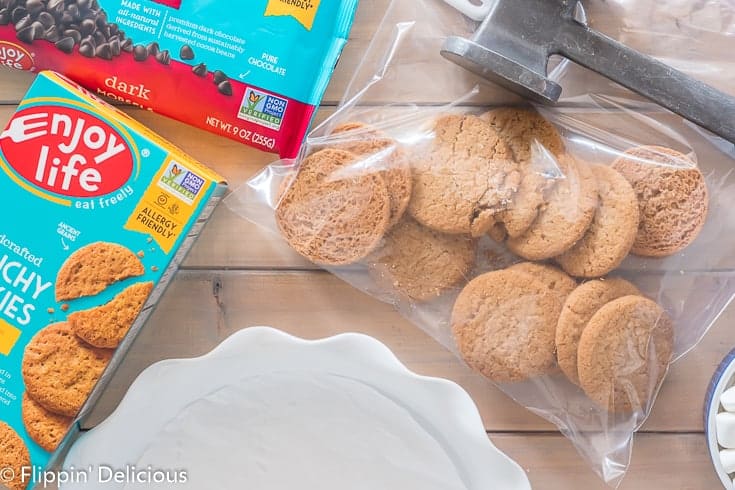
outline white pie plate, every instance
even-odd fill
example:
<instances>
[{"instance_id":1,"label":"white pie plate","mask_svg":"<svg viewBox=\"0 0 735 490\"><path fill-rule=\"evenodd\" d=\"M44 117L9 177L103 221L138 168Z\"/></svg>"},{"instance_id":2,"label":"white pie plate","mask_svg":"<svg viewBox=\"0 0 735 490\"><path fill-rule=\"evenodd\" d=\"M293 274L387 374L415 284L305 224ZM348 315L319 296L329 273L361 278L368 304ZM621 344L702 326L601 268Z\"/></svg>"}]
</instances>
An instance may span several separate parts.
<instances>
[{"instance_id":1,"label":"white pie plate","mask_svg":"<svg viewBox=\"0 0 735 490\"><path fill-rule=\"evenodd\" d=\"M439 445L450 460L468 490L527 490L531 488L525 473L517 464L497 449L488 438L476 407L468 394L455 383L443 379L420 376L410 371L380 342L370 337L358 334L344 334L316 341L303 340L268 327L251 327L232 335L211 352L199 358L166 360L152 365L137 378L118 407L108 419L84 435L73 445L64 462L64 468L92 468L103 464L112 468L122 468L137 461L150 442L151 435L158 433L186 407L226 386L236 384L245 377L293 372L313 376L336 376L357 381L373 388L408 412ZM98 486L105 489L125 488L108 482ZM79 488L96 488L94 477ZM65 490L77 488L74 483L61 486ZM208 424L217 424L217 420L208 420ZM234 480L232 488L241 488ZM380 453L381 448L369 448Z\"/></svg>"}]
</instances>

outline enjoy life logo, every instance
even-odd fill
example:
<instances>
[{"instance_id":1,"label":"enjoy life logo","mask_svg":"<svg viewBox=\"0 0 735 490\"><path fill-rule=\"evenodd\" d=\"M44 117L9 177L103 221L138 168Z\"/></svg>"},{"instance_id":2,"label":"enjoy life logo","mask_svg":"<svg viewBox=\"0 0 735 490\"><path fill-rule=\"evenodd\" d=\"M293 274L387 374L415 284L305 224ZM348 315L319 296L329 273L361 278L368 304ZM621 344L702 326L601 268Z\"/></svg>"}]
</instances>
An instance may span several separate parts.
<instances>
[{"instance_id":1,"label":"enjoy life logo","mask_svg":"<svg viewBox=\"0 0 735 490\"><path fill-rule=\"evenodd\" d=\"M21 178L33 186L57 195L79 198L89 198L110 194L128 182L134 170L134 159L133 152L124 138L112 125L84 111L73 107L50 105L39 105L17 111L0 136L0 155L8 166Z\"/></svg>"}]
</instances>

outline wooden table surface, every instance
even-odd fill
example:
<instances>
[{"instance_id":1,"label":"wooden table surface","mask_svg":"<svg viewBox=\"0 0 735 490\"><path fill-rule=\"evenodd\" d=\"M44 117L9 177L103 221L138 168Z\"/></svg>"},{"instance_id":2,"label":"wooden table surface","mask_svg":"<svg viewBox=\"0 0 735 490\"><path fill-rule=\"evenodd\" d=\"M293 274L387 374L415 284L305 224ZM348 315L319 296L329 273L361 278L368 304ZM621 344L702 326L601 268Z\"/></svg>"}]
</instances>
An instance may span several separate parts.
<instances>
[{"instance_id":1,"label":"wooden table surface","mask_svg":"<svg viewBox=\"0 0 735 490\"><path fill-rule=\"evenodd\" d=\"M220 206L103 397L92 422L102 420L121 398L132 380L151 363L165 358L195 356L207 352L229 334L252 325L270 325L304 338L319 338L349 331L366 333L385 343L409 368L421 374L443 377L457 382L468 391L478 406L492 442L523 466L536 490L577 489L593 490L607 488L584 463L568 440L559 434L552 425L515 404L488 381L463 366L453 355L386 305L375 300L308 264L271 234L241 219L225 206ZM709 461L703 430L703 403L706 387L716 367L735 343L730 329L735 317L735 308L728 309L696 349L673 366L650 418L635 438L631 468L620 489L689 489L704 490L721 488ZM130 114L225 176L235 189L275 157L142 110L126 109ZM319 119L334 110L381 14L372 8L373 0L363 0L351 39L324 100ZM0 125L4 125L34 77L30 74L0 69Z\"/></svg>"}]
</instances>

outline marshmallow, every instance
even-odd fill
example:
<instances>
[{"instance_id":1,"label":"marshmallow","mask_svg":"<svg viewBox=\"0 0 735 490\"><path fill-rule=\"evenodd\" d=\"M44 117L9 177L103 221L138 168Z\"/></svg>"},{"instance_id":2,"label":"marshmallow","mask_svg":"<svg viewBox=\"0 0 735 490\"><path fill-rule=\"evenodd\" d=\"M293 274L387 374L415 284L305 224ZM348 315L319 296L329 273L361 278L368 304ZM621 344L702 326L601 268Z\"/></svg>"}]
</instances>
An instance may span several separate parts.
<instances>
[{"instance_id":1,"label":"marshmallow","mask_svg":"<svg viewBox=\"0 0 735 490\"><path fill-rule=\"evenodd\" d=\"M725 449L720 451L720 457L721 463L726 473L730 474L735 473L735 449Z\"/></svg>"},{"instance_id":2,"label":"marshmallow","mask_svg":"<svg viewBox=\"0 0 735 490\"><path fill-rule=\"evenodd\" d=\"M735 413L721 412L716 415L716 430L718 443L724 448L735 449Z\"/></svg>"},{"instance_id":3,"label":"marshmallow","mask_svg":"<svg viewBox=\"0 0 735 490\"><path fill-rule=\"evenodd\" d=\"M725 410L729 412L735 412L735 385L722 393L720 398L720 402Z\"/></svg>"}]
</instances>

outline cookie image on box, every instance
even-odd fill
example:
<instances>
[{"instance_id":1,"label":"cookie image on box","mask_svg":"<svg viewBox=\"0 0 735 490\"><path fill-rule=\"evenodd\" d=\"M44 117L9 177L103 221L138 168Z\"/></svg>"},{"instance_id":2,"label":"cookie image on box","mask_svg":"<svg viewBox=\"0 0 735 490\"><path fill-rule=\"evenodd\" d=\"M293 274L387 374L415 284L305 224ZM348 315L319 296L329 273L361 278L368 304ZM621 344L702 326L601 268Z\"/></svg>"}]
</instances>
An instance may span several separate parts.
<instances>
[{"instance_id":1,"label":"cookie image on box","mask_svg":"<svg viewBox=\"0 0 735 490\"><path fill-rule=\"evenodd\" d=\"M708 190L704 177L694 161L688 156L669 148L654 146L645 146L628 150L613 163L613 167L629 181L637 195L640 212L640 221L632 252L637 255L649 257L662 257L674 254L684 249L695 240L706 222L709 204Z\"/></svg>"},{"instance_id":2,"label":"cookie image on box","mask_svg":"<svg viewBox=\"0 0 735 490\"><path fill-rule=\"evenodd\" d=\"M612 168L604 165L594 165L592 169L597 179L600 201L591 225L584 236L569 250L555 259L567 273L577 277L590 278L602 277L617 268L628 255L636 238L639 222L639 210L637 197L633 189L624 177Z\"/></svg>"},{"instance_id":3,"label":"cookie image on box","mask_svg":"<svg viewBox=\"0 0 735 490\"><path fill-rule=\"evenodd\" d=\"M487 122L476 116L447 115L439 118L434 125L434 141L426 148L412 150L410 157L413 173L413 193L409 206L409 213L421 224L438 231L451 234L469 234L476 237L482 236L495 224L498 214L507 208L520 183L520 172L509 148L495 129Z\"/></svg>"},{"instance_id":4,"label":"cookie image on box","mask_svg":"<svg viewBox=\"0 0 735 490\"><path fill-rule=\"evenodd\" d=\"M462 290L453 308L451 318L451 328L460 353L469 366L496 382L517 382L552 372L555 367L554 340L556 325L562 306L560 295L550 289L548 283L522 271L505 269L484 274L474 279Z\"/></svg>"},{"instance_id":5,"label":"cookie image on box","mask_svg":"<svg viewBox=\"0 0 735 490\"><path fill-rule=\"evenodd\" d=\"M476 252L476 241L466 236L444 234L427 228L407 217L397 225L386 235L384 245L370 257L368 268L370 275L377 284L382 285L388 290L395 290L417 301L425 301L441 295L445 290L455 286L467 278L474 265Z\"/></svg>"},{"instance_id":6,"label":"cookie image on box","mask_svg":"<svg viewBox=\"0 0 735 490\"><path fill-rule=\"evenodd\" d=\"M531 225L538 215L539 210L546 202L548 190L555 184L555 178L559 172L555 159L564 154L564 146L561 136L555 127L532 108L508 108L497 108L480 116L492 125L510 148L519 166L521 177L520 186L508 209L500 214L498 226L502 227L506 236L515 237L522 235Z\"/></svg>"},{"instance_id":7,"label":"cookie image on box","mask_svg":"<svg viewBox=\"0 0 735 490\"><path fill-rule=\"evenodd\" d=\"M399 146L397 142L370 125L358 122L349 122L338 125L332 132L332 136L337 136L338 140L329 144L330 148L339 149L351 152L363 160L367 170L373 170L380 171L385 180L390 200L390 218L389 227L396 225L402 218L408 206L412 192L412 177L411 170L404 152Z\"/></svg>"},{"instance_id":8,"label":"cookie image on box","mask_svg":"<svg viewBox=\"0 0 735 490\"><path fill-rule=\"evenodd\" d=\"M4 422L0 421L0 469L11 468L15 477L12 481L3 481L0 485L5 485L11 490L24 490L27 486L28 482L23 482L21 477L23 467L27 467L31 464L29 451L22 439L9 425Z\"/></svg>"},{"instance_id":9,"label":"cookie image on box","mask_svg":"<svg viewBox=\"0 0 735 490\"><path fill-rule=\"evenodd\" d=\"M579 342L578 355L578 370L580 385L589 398L608 411L616 412L647 411L667 371L673 352L674 333L672 320L660 306L651 300L640 296L624 296L606 304L595 313L583 331Z\"/></svg>"},{"instance_id":10,"label":"cookie image on box","mask_svg":"<svg viewBox=\"0 0 735 490\"><path fill-rule=\"evenodd\" d=\"M22 419L27 432L34 441L47 451L52 452L56 449L68 430L73 420L71 417L56 414L47 410L24 393L22 400Z\"/></svg>"},{"instance_id":11,"label":"cookie image on box","mask_svg":"<svg viewBox=\"0 0 735 490\"><path fill-rule=\"evenodd\" d=\"M64 301L97 294L113 283L132 277L144 275L145 271L143 264L134 252L118 244L105 242L96 242L78 249L65 261L58 273L55 286L56 296L56 301Z\"/></svg>"},{"instance_id":12,"label":"cookie image on box","mask_svg":"<svg viewBox=\"0 0 735 490\"><path fill-rule=\"evenodd\" d=\"M109 302L101 306L69 314L67 321L76 335L92 346L102 348L116 348L122 340L140 313L153 288L153 282L144 282L131 285L118 294Z\"/></svg>"},{"instance_id":13,"label":"cookie image on box","mask_svg":"<svg viewBox=\"0 0 735 490\"><path fill-rule=\"evenodd\" d=\"M580 337L593 315L603 306L609 302L621 297L642 294L632 283L620 278L606 278L608 279L587 281L576 288L566 299L557 325L556 338L557 359L560 368L571 382L578 385L579 381L577 357Z\"/></svg>"},{"instance_id":14,"label":"cookie image on box","mask_svg":"<svg viewBox=\"0 0 735 490\"><path fill-rule=\"evenodd\" d=\"M528 260L544 260L558 256L568 250L583 237L592 222L598 202L598 190L596 180L589 166L567 154L557 159L563 175L552 189L546 205L539 213L537 218L525 233L517 237L508 239L506 243L513 253Z\"/></svg>"},{"instance_id":15,"label":"cookie image on box","mask_svg":"<svg viewBox=\"0 0 735 490\"><path fill-rule=\"evenodd\" d=\"M282 235L292 248L311 261L320 265L345 265L357 262L365 258L378 247L389 225L391 208L390 199L384 178L378 173L368 173L353 164L359 161L355 154L343 150L327 149L316 152L305 159L291 185L282 197L276 211L276 221Z\"/></svg>"},{"instance_id":16,"label":"cookie image on box","mask_svg":"<svg viewBox=\"0 0 735 490\"><path fill-rule=\"evenodd\" d=\"M113 350L96 348L87 344L77 337L67 322L63 322L50 325L37 333L26 347L22 363L22 374L28 395L47 410L57 414L72 417L77 414L112 357Z\"/></svg>"}]
</instances>

